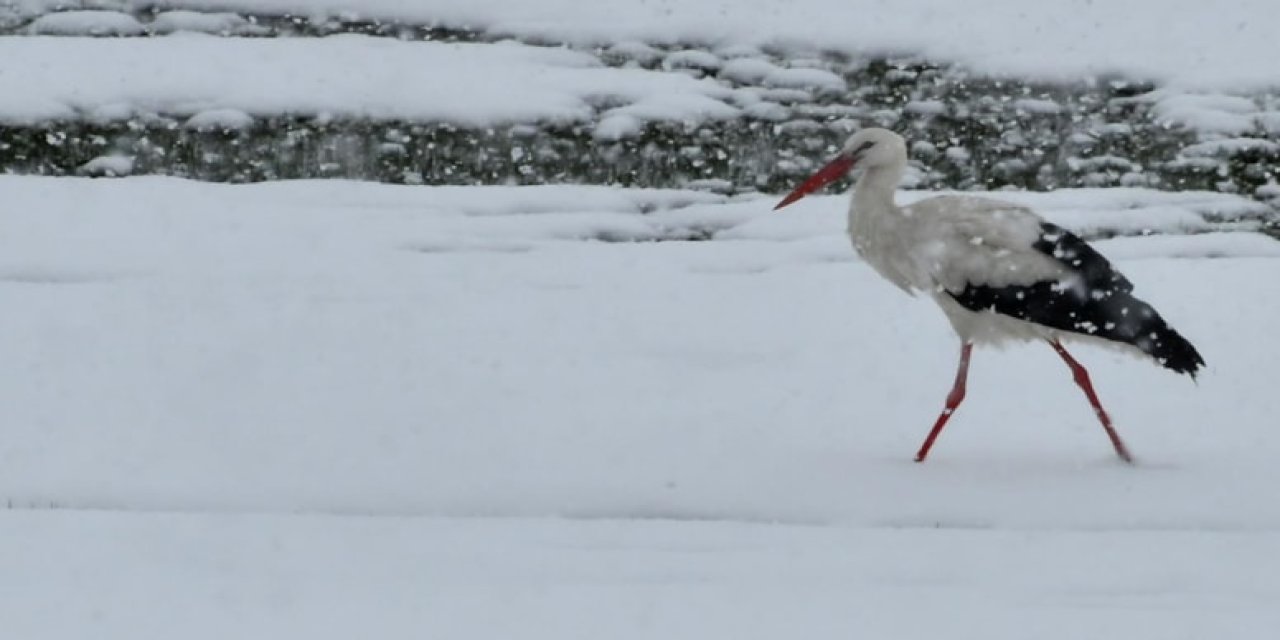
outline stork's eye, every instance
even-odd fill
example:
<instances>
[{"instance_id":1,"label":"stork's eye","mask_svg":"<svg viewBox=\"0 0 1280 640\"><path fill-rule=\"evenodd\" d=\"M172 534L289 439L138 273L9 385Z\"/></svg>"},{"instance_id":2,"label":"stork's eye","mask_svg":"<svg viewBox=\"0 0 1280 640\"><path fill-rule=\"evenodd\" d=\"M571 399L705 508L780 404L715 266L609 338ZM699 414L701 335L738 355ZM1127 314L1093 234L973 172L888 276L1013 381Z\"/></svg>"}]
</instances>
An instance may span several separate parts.
<instances>
[{"instance_id":1,"label":"stork's eye","mask_svg":"<svg viewBox=\"0 0 1280 640\"><path fill-rule=\"evenodd\" d=\"M858 155L864 152L874 146L875 142L873 141L867 141L858 146L853 152L854 155Z\"/></svg>"}]
</instances>

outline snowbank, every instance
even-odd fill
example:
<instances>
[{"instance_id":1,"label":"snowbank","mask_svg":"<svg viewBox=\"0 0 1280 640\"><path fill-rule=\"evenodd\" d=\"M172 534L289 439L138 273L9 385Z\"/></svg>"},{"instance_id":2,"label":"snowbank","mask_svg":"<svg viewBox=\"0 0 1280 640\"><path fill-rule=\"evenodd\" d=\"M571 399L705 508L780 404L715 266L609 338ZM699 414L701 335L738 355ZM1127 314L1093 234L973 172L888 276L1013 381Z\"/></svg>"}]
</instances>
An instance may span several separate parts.
<instances>
[{"instance_id":1,"label":"snowbank","mask_svg":"<svg viewBox=\"0 0 1280 640\"><path fill-rule=\"evenodd\" d=\"M664 44L683 43L780 48L797 52L829 50L854 54L917 54L943 61L955 61L980 72L1066 80L1112 73L1202 89L1252 90L1277 86L1273 64L1280 50L1266 20L1250 18L1269 15L1274 5L1268 0L1236 0L1214 4L1185 0L1074 1L1029 4L1020 0L985 0L979 8L944 0L900 0L890 3L859 3L836 0L749 0L727 3L722 0L607 0L585 3L580 0L548 0L532 3L521 0L425 0L409 3L398 0L166 0L164 8L294 14L316 19L327 15L346 20L406 21L586 45L609 44L628 40ZM25 1L31 12L48 3Z\"/></svg>"},{"instance_id":2,"label":"snowbank","mask_svg":"<svg viewBox=\"0 0 1280 640\"><path fill-rule=\"evenodd\" d=\"M117 116L124 112L192 116L202 112L236 110L252 115L342 116L380 120L400 119L486 126L507 122L579 122L595 114L594 107L607 102L635 119L701 120L736 116L738 109L723 102L732 91L713 82L697 80L681 74L602 67L594 56L564 49L513 44L488 45L474 44L406 43L392 39L350 35L308 39L234 39L191 34L159 38L137 39L71 39L51 37L0 38L0 59L25 61L0 73L0 94L7 97L0 109L0 121L19 122L63 119L108 108Z\"/></svg>"}]
</instances>

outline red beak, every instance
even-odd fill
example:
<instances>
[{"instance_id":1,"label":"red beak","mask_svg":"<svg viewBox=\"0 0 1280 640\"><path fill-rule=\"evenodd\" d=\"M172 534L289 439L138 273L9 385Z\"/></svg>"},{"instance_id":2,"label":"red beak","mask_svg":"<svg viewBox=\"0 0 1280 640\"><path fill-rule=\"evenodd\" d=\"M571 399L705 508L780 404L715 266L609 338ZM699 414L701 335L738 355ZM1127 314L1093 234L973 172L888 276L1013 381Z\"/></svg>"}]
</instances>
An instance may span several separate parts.
<instances>
[{"instance_id":1,"label":"red beak","mask_svg":"<svg viewBox=\"0 0 1280 640\"><path fill-rule=\"evenodd\" d=\"M856 161L851 154L842 153L815 173L792 191L774 207L775 211L795 202L803 197L848 174Z\"/></svg>"}]
</instances>

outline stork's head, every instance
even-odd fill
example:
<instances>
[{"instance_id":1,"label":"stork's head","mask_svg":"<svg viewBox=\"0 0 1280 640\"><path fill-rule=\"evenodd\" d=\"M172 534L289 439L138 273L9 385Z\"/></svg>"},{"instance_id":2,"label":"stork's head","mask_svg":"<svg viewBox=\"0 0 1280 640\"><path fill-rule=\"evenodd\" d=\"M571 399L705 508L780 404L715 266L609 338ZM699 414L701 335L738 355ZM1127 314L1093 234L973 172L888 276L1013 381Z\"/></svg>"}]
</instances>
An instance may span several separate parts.
<instances>
[{"instance_id":1,"label":"stork's head","mask_svg":"<svg viewBox=\"0 0 1280 640\"><path fill-rule=\"evenodd\" d=\"M901 168L905 166L908 156L904 139L894 132L879 128L862 129L850 137L836 157L796 188L773 208L777 210L790 204L859 168L868 170L880 168Z\"/></svg>"}]
</instances>

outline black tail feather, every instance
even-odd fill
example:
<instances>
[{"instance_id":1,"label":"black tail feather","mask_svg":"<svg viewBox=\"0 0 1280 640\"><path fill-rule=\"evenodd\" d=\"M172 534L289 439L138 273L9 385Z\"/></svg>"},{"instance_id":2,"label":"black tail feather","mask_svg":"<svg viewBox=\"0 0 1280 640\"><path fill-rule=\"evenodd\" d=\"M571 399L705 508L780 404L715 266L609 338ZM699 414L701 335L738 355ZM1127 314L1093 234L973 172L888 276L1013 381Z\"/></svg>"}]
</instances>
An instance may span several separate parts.
<instances>
[{"instance_id":1,"label":"black tail feather","mask_svg":"<svg viewBox=\"0 0 1280 640\"><path fill-rule=\"evenodd\" d=\"M1102 320L1100 329L1089 322L1079 323L1065 329L1131 344L1152 357L1165 368L1194 377L1204 360L1192 344L1166 323L1153 307L1132 295L1133 285L1100 254L1080 238L1051 223L1043 223L1041 240L1035 245L1036 249L1055 258L1081 276L1089 298L1078 309L1078 317L1087 320Z\"/></svg>"},{"instance_id":2,"label":"black tail feather","mask_svg":"<svg viewBox=\"0 0 1280 640\"><path fill-rule=\"evenodd\" d=\"M1205 362L1193 345L1176 331L1166 326L1163 332L1158 332L1154 347L1149 351L1144 350L1163 366L1177 373L1186 373L1194 379L1200 367L1204 366Z\"/></svg>"},{"instance_id":3,"label":"black tail feather","mask_svg":"<svg viewBox=\"0 0 1280 640\"><path fill-rule=\"evenodd\" d=\"M1177 373L1185 373L1194 378L1197 372L1205 363L1202 357L1192 344L1168 324L1146 303L1125 293L1129 301L1120 300L1131 310L1139 310L1138 317L1132 322L1116 324L1114 335L1102 335L1098 336L1133 345L1156 360L1160 365Z\"/></svg>"},{"instance_id":4,"label":"black tail feather","mask_svg":"<svg viewBox=\"0 0 1280 640\"><path fill-rule=\"evenodd\" d=\"M1132 295L1133 285L1100 254L1077 236L1053 224L1043 223L1041 238L1032 248L1059 261L1071 275L1062 279L996 287L972 283L959 292L947 292L962 306L977 312L988 311L1009 316L1062 331L1100 338L1130 345L1149 355L1165 368L1194 377L1205 362L1193 345L1176 331L1148 303Z\"/></svg>"},{"instance_id":5,"label":"black tail feather","mask_svg":"<svg viewBox=\"0 0 1280 640\"><path fill-rule=\"evenodd\" d=\"M970 286L958 294L950 294L953 299L970 310L995 312L1065 332L1098 338L1130 345L1149 355L1160 365L1178 373L1186 373L1193 377L1205 361L1192 344L1175 330L1146 302L1123 290L1076 292L1066 291L1055 282L1038 282L1030 285L1001 287Z\"/></svg>"}]
</instances>

